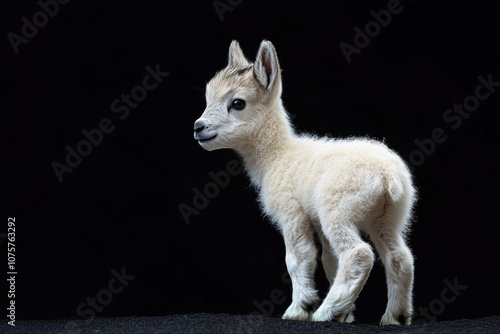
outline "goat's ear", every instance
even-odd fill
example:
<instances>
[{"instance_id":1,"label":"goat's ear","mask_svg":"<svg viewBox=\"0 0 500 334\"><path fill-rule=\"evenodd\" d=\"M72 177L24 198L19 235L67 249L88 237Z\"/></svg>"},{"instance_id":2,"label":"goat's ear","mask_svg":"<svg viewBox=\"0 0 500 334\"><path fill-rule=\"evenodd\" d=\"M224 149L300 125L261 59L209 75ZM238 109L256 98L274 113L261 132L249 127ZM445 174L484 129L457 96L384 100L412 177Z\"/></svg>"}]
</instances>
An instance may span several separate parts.
<instances>
[{"instance_id":1,"label":"goat's ear","mask_svg":"<svg viewBox=\"0 0 500 334\"><path fill-rule=\"evenodd\" d=\"M272 43L268 41L263 40L258 51L255 63L254 64L254 73L257 80L263 88L264 87L267 91L275 90L273 88L278 88L280 84L280 68L276 52L274 47Z\"/></svg>"},{"instance_id":2,"label":"goat's ear","mask_svg":"<svg viewBox=\"0 0 500 334\"><path fill-rule=\"evenodd\" d=\"M248 67L250 64L248 60L245 57L240 47L238 42L235 40L233 40L230 45L228 56L228 66L239 68L242 67Z\"/></svg>"}]
</instances>

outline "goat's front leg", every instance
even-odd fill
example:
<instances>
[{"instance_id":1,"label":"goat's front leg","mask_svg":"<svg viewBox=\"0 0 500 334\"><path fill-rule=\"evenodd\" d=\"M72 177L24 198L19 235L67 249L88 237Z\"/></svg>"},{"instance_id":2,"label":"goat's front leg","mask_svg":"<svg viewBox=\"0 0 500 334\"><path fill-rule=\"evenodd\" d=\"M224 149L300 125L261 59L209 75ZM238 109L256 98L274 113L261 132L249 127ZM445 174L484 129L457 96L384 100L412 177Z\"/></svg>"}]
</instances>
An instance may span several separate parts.
<instances>
[{"instance_id":1,"label":"goat's front leg","mask_svg":"<svg viewBox=\"0 0 500 334\"><path fill-rule=\"evenodd\" d=\"M292 283L292 302L282 317L283 319L306 320L310 320L310 313L316 308L318 301L317 289L315 289L314 276L317 263L316 259L317 253L317 249L315 245L314 234L312 227L307 219L298 220L296 216L292 221L285 222L282 230L286 248L286 264Z\"/></svg>"}]
</instances>

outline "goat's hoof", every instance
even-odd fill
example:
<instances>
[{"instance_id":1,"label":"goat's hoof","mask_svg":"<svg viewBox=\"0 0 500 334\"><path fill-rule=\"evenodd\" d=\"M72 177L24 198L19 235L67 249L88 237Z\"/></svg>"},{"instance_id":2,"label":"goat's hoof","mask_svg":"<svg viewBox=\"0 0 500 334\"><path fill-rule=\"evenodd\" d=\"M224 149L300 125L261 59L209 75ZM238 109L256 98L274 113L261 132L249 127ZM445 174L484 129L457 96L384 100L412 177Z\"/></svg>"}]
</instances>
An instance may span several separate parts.
<instances>
[{"instance_id":1,"label":"goat's hoof","mask_svg":"<svg viewBox=\"0 0 500 334\"><path fill-rule=\"evenodd\" d=\"M355 319L354 314L354 307L350 310L349 311L339 315L335 316L335 312L331 310L327 309L323 309L320 307L317 311L313 313L312 317L312 321L328 321L335 320L338 322L352 323Z\"/></svg>"},{"instance_id":2,"label":"goat's hoof","mask_svg":"<svg viewBox=\"0 0 500 334\"><path fill-rule=\"evenodd\" d=\"M411 325L411 316L406 316L402 315L398 318L392 315L384 314L380 322L380 325L403 325L401 324L407 325ZM401 319L402 321L398 320Z\"/></svg>"},{"instance_id":3,"label":"goat's hoof","mask_svg":"<svg viewBox=\"0 0 500 334\"><path fill-rule=\"evenodd\" d=\"M289 307L286 311L282 317L282 319L293 320L300 320L304 321L310 320L310 313L307 311L299 307Z\"/></svg>"},{"instance_id":4,"label":"goat's hoof","mask_svg":"<svg viewBox=\"0 0 500 334\"><path fill-rule=\"evenodd\" d=\"M385 318L385 317L380 321L380 325L384 326L387 325L401 325L398 320L392 317Z\"/></svg>"},{"instance_id":5,"label":"goat's hoof","mask_svg":"<svg viewBox=\"0 0 500 334\"><path fill-rule=\"evenodd\" d=\"M329 321L333 319L334 319L334 313L329 310L325 310L324 308L320 307L312 314L311 320L314 321Z\"/></svg>"},{"instance_id":6,"label":"goat's hoof","mask_svg":"<svg viewBox=\"0 0 500 334\"><path fill-rule=\"evenodd\" d=\"M343 314L336 317L335 318L336 321L339 322L351 323L355 321L354 312L352 309L348 312Z\"/></svg>"}]
</instances>

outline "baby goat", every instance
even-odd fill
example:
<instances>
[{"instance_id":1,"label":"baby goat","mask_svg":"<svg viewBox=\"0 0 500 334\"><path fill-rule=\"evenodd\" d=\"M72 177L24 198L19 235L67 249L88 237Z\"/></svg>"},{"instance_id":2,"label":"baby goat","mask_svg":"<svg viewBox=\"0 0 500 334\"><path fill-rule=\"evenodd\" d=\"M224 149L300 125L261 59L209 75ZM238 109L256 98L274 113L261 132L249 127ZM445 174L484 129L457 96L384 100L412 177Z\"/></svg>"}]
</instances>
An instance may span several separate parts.
<instances>
[{"instance_id":1,"label":"baby goat","mask_svg":"<svg viewBox=\"0 0 500 334\"><path fill-rule=\"evenodd\" d=\"M292 302L283 315L283 319L352 322L354 304L372 269L375 257L371 247L360 235L361 230L368 235L385 266L389 302L380 324L399 324L399 316L404 317L404 324L410 325L412 314L413 256L405 241L416 196L409 169L399 156L380 142L364 138L332 139L296 134L281 101L282 88L280 67L274 46L268 41L263 40L254 63L247 61L236 40L230 44L227 67L216 74L206 86L206 108L201 117L194 124L194 137L204 149L211 151L226 148L233 149L242 157L246 171L259 194L259 200L264 212L282 233L286 248L286 264L293 285ZM321 262L331 287L320 307L314 281L317 253L314 234L319 236L322 246Z\"/></svg>"}]
</instances>

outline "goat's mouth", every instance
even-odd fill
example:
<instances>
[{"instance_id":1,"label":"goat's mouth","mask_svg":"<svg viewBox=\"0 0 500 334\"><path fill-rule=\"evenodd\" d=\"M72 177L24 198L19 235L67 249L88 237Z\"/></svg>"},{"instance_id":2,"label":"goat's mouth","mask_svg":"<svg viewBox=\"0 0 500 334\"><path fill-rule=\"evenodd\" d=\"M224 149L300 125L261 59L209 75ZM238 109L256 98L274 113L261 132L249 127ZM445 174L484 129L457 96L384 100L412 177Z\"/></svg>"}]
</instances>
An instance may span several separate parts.
<instances>
[{"instance_id":1,"label":"goat's mouth","mask_svg":"<svg viewBox=\"0 0 500 334\"><path fill-rule=\"evenodd\" d=\"M217 134L214 135L210 137L204 138L197 138L198 142L201 143L205 143L214 139L215 137L216 139Z\"/></svg>"}]
</instances>

